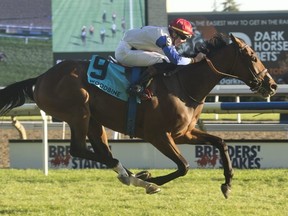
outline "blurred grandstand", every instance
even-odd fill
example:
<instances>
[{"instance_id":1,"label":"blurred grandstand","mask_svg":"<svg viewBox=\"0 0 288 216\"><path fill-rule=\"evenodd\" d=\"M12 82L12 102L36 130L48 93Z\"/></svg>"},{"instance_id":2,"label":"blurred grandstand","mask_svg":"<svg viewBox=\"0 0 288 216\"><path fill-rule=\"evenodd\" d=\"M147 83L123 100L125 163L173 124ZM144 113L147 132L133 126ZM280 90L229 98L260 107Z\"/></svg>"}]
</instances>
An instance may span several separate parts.
<instances>
[{"instance_id":1,"label":"blurred grandstand","mask_svg":"<svg viewBox=\"0 0 288 216\"><path fill-rule=\"evenodd\" d=\"M12 36L15 35L23 35L27 36L29 35L34 36L32 35L45 36L51 36L51 0L1 0L0 5L0 34L7 34Z\"/></svg>"},{"instance_id":2,"label":"blurred grandstand","mask_svg":"<svg viewBox=\"0 0 288 216\"><path fill-rule=\"evenodd\" d=\"M51 0L1 0L0 5L0 25L17 25L28 26L32 23L35 26L51 27Z\"/></svg>"}]
</instances>

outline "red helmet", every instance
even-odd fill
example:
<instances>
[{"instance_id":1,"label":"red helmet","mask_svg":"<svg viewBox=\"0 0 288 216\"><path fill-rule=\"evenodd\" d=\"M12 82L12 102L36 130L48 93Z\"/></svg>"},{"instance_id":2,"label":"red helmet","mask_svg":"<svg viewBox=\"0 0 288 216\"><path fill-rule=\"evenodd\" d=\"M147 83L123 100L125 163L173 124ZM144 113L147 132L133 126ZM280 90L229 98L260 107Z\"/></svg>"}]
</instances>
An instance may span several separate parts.
<instances>
[{"instance_id":1,"label":"red helmet","mask_svg":"<svg viewBox=\"0 0 288 216\"><path fill-rule=\"evenodd\" d=\"M182 18L176 18L178 19L174 19L169 25L169 27L173 29L178 34L183 35L187 37L191 37L193 35L192 26L190 22Z\"/></svg>"}]
</instances>

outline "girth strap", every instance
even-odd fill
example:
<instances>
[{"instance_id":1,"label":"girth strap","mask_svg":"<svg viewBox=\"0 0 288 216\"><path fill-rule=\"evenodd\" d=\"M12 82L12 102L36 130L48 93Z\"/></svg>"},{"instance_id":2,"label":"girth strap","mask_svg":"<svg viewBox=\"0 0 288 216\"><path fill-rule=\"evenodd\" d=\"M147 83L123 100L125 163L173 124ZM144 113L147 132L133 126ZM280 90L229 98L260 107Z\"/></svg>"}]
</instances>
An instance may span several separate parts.
<instances>
[{"instance_id":1,"label":"girth strap","mask_svg":"<svg viewBox=\"0 0 288 216\"><path fill-rule=\"evenodd\" d=\"M129 138L133 138L135 134L135 123L137 107L137 100L136 96L131 96L131 94L128 100L128 104L127 123L127 134L131 137ZM138 80L140 76L141 70L139 67L133 67L131 72L130 75L130 81L132 85L136 83Z\"/></svg>"}]
</instances>

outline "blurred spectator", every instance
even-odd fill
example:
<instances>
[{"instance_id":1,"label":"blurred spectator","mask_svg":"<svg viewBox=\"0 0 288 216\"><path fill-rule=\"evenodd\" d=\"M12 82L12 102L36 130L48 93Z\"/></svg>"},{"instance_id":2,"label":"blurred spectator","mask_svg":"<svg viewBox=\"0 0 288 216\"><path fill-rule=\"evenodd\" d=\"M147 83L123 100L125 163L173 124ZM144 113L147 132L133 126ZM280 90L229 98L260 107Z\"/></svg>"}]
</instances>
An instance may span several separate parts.
<instances>
[{"instance_id":1,"label":"blurred spectator","mask_svg":"<svg viewBox=\"0 0 288 216\"><path fill-rule=\"evenodd\" d=\"M123 34L126 30L126 24L124 16L121 20L121 24L122 32Z\"/></svg>"},{"instance_id":2,"label":"blurred spectator","mask_svg":"<svg viewBox=\"0 0 288 216\"><path fill-rule=\"evenodd\" d=\"M105 9L102 15L102 21L103 23L106 22L106 11Z\"/></svg>"},{"instance_id":3,"label":"blurred spectator","mask_svg":"<svg viewBox=\"0 0 288 216\"><path fill-rule=\"evenodd\" d=\"M82 43L85 47L86 43L86 26L83 26L81 32L81 37Z\"/></svg>"},{"instance_id":4,"label":"blurred spectator","mask_svg":"<svg viewBox=\"0 0 288 216\"><path fill-rule=\"evenodd\" d=\"M106 32L104 27L102 27L100 31L101 44L102 43L103 45L105 40L106 34Z\"/></svg>"},{"instance_id":5,"label":"blurred spectator","mask_svg":"<svg viewBox=\"0 0 288 216\"><path fill-rule=\"evenodd\" d=\"M112 18L113 23L115 23L116 19L116 13L114 12L113 11Z\"/></svg>"},{"instance_id":6,"label":"blurred spectator","mask_svg":"<svg viewBox=\"0 0 288 216\"><path fill-rule=\"evenodd\" d=\"M112 34L112 38L114 38L116 35L116 29L117 27L115 23L113 23L111 27Z\"/></svg>"},{"instance_id":7,"label":"blurred spectator","mask_svg":"<svg viewBox=\"0 0 288 216\"><path fill-rule=\"evenodd\" d=\"M93 36L94 32L94 26L92 25L91 24L89 30L90 36Z\"/></svg>"}]
</instances>

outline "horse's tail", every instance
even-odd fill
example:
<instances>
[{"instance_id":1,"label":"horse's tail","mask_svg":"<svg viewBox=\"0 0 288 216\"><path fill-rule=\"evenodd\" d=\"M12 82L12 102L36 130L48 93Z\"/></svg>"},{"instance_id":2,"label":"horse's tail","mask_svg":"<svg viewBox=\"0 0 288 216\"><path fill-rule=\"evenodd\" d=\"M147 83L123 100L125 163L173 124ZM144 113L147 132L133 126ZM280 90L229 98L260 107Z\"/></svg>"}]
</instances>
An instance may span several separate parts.
<instances>
[{"instance_id":1,"label":"horse's tail","mask_svg":"<svg viewBox=\"0 0 288 216\"><path fill-rule=\"evenodd\" d=\"M37 78L33 78L14 83L0 90L0 115L2 115L6 113L12 109L16 107L18 107L24 104L27 98L28 99L29 98L34 101L33 94L33 87L36 82L38 78L36 77Z\"/></svg>"}]
</instances>

